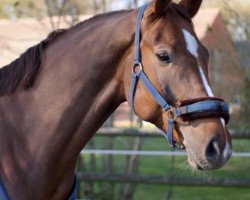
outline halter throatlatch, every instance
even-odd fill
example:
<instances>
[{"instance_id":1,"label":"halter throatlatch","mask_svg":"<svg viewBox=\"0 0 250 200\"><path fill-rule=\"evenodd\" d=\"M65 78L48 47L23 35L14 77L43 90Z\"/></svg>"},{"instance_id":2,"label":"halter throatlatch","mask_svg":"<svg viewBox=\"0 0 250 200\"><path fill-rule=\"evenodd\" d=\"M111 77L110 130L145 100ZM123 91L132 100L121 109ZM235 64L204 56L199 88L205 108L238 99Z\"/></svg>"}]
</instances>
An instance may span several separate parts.
<instances>
[{"instance_id":1,"label":"halter throatlatch","mask_svg":"<svg viewBox=\"0 0 250 200\"><path fill-rule=\"evenodd\" d=\"M143 17L144 12L147 7L147 4L141 7L140 6L137 16L136 25L135 40L135 44L134 65L132 69L132 78L131 82L129 98L130 104L133 109L134 105L134 99L135 91L138 80L140 80L148 91L159 105L161 106L164 111L168 112L168 117L167 121L168 127L166 132L164 132L164 135L167 139L171 147L176 148L182 149L185 147L182 145L178 145L175 141L173 137L173 132L176 124L179 119L183 121L212 117L224 118L225 122L228 123L229 119L229 110L228 106L223 99L213 97L209 97L203 98L180 101L178 106L173 107L167 103L167 102L154 87L149 80L143 70L143 67L141 63L141 52L140 48L141 34L141 21Z\"/></svg>"}]
</instances>

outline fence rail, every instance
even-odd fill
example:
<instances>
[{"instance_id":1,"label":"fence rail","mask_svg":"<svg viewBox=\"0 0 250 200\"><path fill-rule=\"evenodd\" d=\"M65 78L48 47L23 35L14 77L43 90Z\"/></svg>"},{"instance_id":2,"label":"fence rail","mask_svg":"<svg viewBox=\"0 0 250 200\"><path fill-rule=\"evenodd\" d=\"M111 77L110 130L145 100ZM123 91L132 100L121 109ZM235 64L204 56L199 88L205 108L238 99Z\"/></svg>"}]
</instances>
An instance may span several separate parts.
<instances>
[{"instance_id":1,"label":"fence rail","mask_svg":"<svg viewBox=\"0 0 250 200\"><path fill-rule=\"evenodd\" d=\"M162 136L162 134L160 130L156 129L147 129L143 128L139 129L133 128L102 128L97 132L96 136L105 136L116 137L118 136L123 137L127 136L138 137L157 137ZM231 134L233 139L250 139L250 131L248 130L244 131L234 130L230 130Z\"/></svg>"},{"instance_id":2,"label":"fence rail","mask_svg":"<svg viewBox=\"0 0 250 200\"><path fill-rule=\"evenodd\" d=\"M250 187L250 180L236 180L232 179L216 178L209 178L203 179L199 178L181 177L167 176L169 177L163 176L153 176L131 175L119 175L107 174L85 173L78 173L77 175L79 180L86 181L92 181L109 182L130 183L156 184L167 184L179 186L204 186L215 187L219 186L226 187L238 187L242 188L243 187L247 188Z\"/></svg>"},{"instance_id":3,"label":"fence rail","mask_svg":"<svg viewBox=\"0 0 250 200\"><path fill-rule=\"evenodd\" d=\"M187 155L186 152L178 151L143 151L125 150L117 150L91 149L86 149L82 151L81 154L90 155L129 155L148 156L185 156ZM250 158L250 152L235 152L231 155L234 157L241 157Z\"/></svg>"}]
</instances>

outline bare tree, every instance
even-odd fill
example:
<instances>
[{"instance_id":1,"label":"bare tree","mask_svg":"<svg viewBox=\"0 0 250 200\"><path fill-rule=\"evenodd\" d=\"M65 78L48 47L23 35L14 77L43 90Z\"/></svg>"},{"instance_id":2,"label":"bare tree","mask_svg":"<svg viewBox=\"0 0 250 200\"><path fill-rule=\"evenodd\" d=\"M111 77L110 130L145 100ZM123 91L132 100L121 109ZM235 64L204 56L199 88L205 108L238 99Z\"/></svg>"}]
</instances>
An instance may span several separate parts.
<instances>
[{"instance_id":1,"label":"bare tree","mask_svg":"<svg viewBox=\"0 0 250 200\"><path fill-rule=\"evenodd\" d=\"M130 0L129 7L130 8L138 8L138 0Z\"/></svg>"},{"instance_id":2,"label":"bare tree","mask_svg":"<svg viewBox=\"0 0 250 200\"><path fill-rule=\"evenodd\" d=\"M107 0L93 0L92 7L93 5L93 13L96 14L99 12L107 12L107 7L108 3Z\"/></svg>"},{"instance_id":3,"label":"bare tree","mask_svg":"<svg viewBox=\"0 0 250 200\"><path fill-rule=\"evenodd\" d=\"M225 0L221 1L215 0L205 0L207 1L203 1L203 7L207 8L208 7L220 8L220 10L223 14L225 21L225 22L229 29L233 38L237 40L241 40L250 41L250 3L249 1L237 0Z\"/></svg>"},{"instance_id":4,"label":"bare tree","mask_svg":"<svg viewBox=\"0 0 250 200\"><path fill-rule=\"evenodd\" d=\"M240 36L242 40L246 40L250 41L250 26L249 13L240 12L241 7L239 6L238 8L231 5L228 0L223 0L224 4L225 10L228 14L228 25L232 27L230 28L235 31L236 29L236 34Z\"/></svg>"},{"instance_id":5,"label":"bare tree","mask_svg":"<svg viewBox=\"0 0 250 200\"><path fill-rule=\"evenodd\" d=\"M64 20L67 24L72 25L78 22L78 18L80 14L80 12L78 8L78 4L75 2L68 0L60 0L62 1L56 0L44 0L44 4L46 8L47 15L49 16L51 27L53 29L59 28L60 26L61 21ZM53 19L54 15L58 17L57 18L55 22ZM67 17L68 16L71 18L67 19Z\"/></svg>"}]
</instances>

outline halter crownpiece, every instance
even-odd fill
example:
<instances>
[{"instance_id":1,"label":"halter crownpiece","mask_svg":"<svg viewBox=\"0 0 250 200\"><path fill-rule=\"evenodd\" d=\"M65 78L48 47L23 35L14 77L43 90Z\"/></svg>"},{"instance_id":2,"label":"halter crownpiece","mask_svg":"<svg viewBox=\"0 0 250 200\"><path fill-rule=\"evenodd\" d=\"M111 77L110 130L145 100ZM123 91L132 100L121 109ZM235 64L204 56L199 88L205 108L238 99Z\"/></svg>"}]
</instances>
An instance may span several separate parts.
<instances>
[{"instance_id":1,"label":"halter crownpiece","mask_svg":"<svg viewBox=\"0 0 250 200\"><path fill-rule=\"evenodd\" d=\"M143 70L143 66L141 63L141 52L140 48L141 34L141 21L143 17L144 12L148 5L146 4L139 8L136 21L135 44L134 61L134 65L132 69L132 77L130 89L129 100L131 107L134 108L134 98L137 82L140 80L148 91L165 112L168 112L168 117L167 121L168 127L166 132L164 132L164 136L167 138L169 143L171 147L181 149L186 148L182 145L178 145L174 139L173 134L174 128L176 123L179 123L179 120L185 121L197 119L213 117L223 118L227 124L229 120L229 110L228 106L223 99L218 98L214 97L207 97L203 98L180 101L178 106L173 107L167 103L167 102L154 87L146 75ZM137 68L137 70L134 69Z\"/></svg>"}]
</instances>

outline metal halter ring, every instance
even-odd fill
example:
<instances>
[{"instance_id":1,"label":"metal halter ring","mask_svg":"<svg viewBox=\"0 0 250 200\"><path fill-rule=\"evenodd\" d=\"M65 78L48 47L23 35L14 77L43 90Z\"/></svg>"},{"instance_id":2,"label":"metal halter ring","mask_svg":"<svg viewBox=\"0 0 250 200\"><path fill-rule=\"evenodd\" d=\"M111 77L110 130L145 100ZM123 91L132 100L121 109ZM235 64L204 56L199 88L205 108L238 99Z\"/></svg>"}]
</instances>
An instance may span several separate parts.
<instances>
[{"instance_id":1,"label":"metal halter ring","mask_svg":"<svg viewBox=\"0 0 250 200\"><path fill-rule=\"evenodd\" d=\"M178 110L175 110L177 109L172 107L168 110L167 111L167 117L171 120L173 120L173 122L186 126L190 124L189 121L185 121L180 118L180 115L178 115Z\"/></svg>"},{"instance_id":2,"label":"metal halter ring","mask_svg":"<svg viewBox=\"0 0 250 200\"><path fill-rule=\"evenodd\" d=\"M139 61L139 63L135 63L132 69L132 74L136 76L140 75L139 74L143 69L142 65ZM139 67L138 71L137 73L135 69L138 67Z\"/></svg>"},{"instance_id":3,"label":"metal halter ring","mask_svg":"<svg viewBox=\"0 0 250 200\"><path fill-rule=\"evenodd\" d=\"M176 121L177 117L174 111L174 108L171 107L168 111L167 109L167 117L172 120L175 121Z\"/></svg>"}]
</instances>

